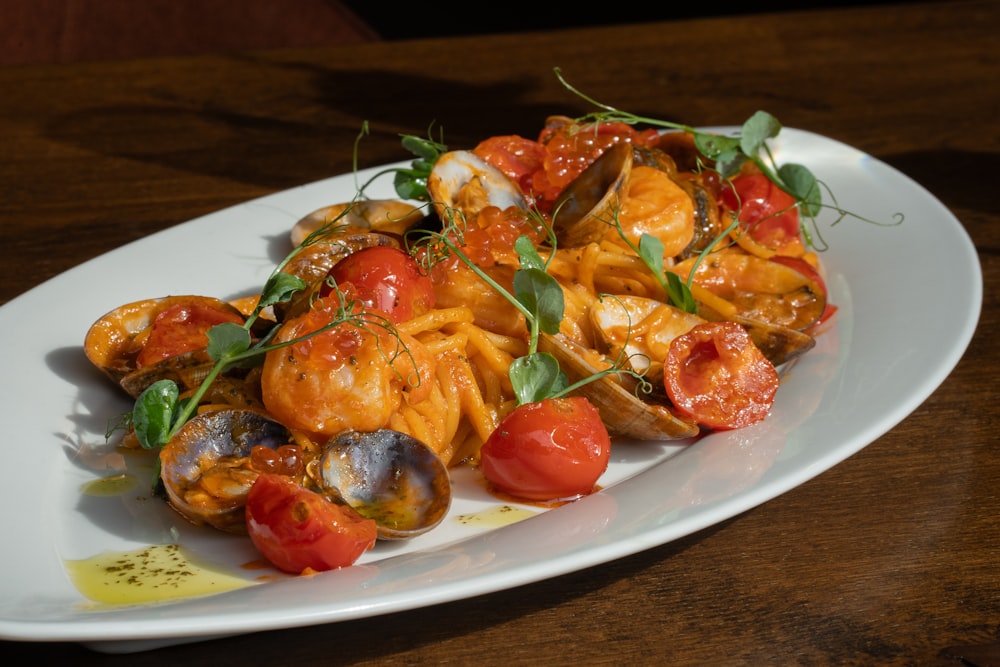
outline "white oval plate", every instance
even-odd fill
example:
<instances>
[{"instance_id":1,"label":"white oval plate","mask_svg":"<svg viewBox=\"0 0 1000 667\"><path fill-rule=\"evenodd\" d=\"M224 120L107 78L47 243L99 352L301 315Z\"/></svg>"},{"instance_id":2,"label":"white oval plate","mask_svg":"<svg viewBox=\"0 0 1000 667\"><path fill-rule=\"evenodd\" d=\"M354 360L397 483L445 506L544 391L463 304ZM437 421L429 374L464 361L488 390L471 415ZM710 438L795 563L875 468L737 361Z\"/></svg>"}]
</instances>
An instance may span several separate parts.
<instances>
[{"instance_id":1,"label":"white oval plate","mask_svg":"<svg viewBox=\"0 0 1000 667\"><path fill-rule=\"evenodd\" d=\"M258 199L168 229L81 265L29 291L0 308L7 378L31 379L8 384L0 409L6 429L0 483L7 546L0 553L0 639L79 642L104 652L129 652L216 636L369 617L489 593L592 566L671 541L730 518L798 486L865 447L915 410L951 372L971 339L981 308L982 280L976 251L958 220L926 190L891 167L847 145L807 132L785 128L774 145L779 161L804 163L834 191L842 208L884 223L903 213L902 225L881 226L849 218L831 227L832 214L822 215L820 229L830 248L823 256L832 300L840 309L833 326L785 377L771 416L759 426L710 435L687 447L671 444L618 444L600 493L501 527L458 519L482 514L500 503L486 494L468 469L455 474L455 500L449 517L434 531L404 544L379 544L353 567L304 578L285 578L217 595L131 608L90 609L67 575L64 561L177 540L184 546L233 571L256 557L248 540L190 527L159 503L137 503L135 497L95 498L81 492L82 485L101 476L80 461L80 450L103 444L107 417L126 411L129 403L85 361L81 343L90 324L110 309L141 298L187 293L230 298L255 292L287 249L291 223L317 208L350 199L367 174L339 176ZM931 262L950 267L928 279L925 273ZM394 196L387 179L379 196Z\"/></svg>"}]
</instances>

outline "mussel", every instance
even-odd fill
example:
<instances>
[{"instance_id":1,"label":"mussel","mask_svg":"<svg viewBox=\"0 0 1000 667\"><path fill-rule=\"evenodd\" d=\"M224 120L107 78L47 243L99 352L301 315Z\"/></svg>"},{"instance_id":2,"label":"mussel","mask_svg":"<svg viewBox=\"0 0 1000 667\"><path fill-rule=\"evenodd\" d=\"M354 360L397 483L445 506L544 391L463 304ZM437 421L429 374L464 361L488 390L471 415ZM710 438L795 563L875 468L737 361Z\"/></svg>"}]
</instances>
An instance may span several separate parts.
<instances>
[{"instance_id":1,"label":"mussel","mask_svg":"<svg viewBox=\"0 0 1000 667\"><path fill-rule=\"evenodd\" d=\"M439 524L448 512L451 502L451 482L446 466L430 447L412 436L388 428L370 432L345 431L331 439L324 447L314 467L310 465L310 474L324 492L377 523L379 539L393 540L410 538L425 533Z\"/></svg>"}]
</instances>

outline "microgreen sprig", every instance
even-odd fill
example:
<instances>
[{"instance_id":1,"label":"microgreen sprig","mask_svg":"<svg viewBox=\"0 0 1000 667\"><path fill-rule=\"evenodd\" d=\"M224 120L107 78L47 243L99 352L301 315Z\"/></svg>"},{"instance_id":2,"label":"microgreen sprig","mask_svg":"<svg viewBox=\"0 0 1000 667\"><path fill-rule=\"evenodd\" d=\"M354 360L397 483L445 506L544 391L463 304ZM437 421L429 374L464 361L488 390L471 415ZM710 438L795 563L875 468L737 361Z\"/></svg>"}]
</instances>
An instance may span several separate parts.
<instances>
[{"instance_id":1,"label":"microgreen sprig","mask_svg":"<svg viewBox=\"0 0 1000 667\"><path fill-rule=\"evenodd\" d=\"M243 324L223 323L209 328L206 352L213 364L207 375L191 395L181 398L179 388L173 380L164 379L154 382L139 395L130 414L118 419L115 428L131 426L141 446L148 449L161 447L167 443L195 413L202 398L220 375L233 368L259 363L267 352L291 345L344 324L370 329L378 327L394 331L394 327L386 318L360 309L357 302L348 300L341 292L333 290L340 300L333 319L317 330L280 343L271 342L281 326L275 324L255 342L250 330L267 308L287 303L308 286L302 279L283 270L294 257L305 249L317 243L338 243L328 238L346 227L339 222L352 208L347 206L344 211L310 234L275 267L265 283L258 302ZM109 436L114 429L109 426Z\"/></svg>"},{"instance_id":2,"label":"microgreen sprig","mask_svg":"<svg viewBox=\"0 0 1000 667\"><path fill-rule=\"evenodd\" d=\"M540 255L531 239L525 235L519 236L513 246L518 256L519 267L514 273L512 284L513 294L500 284L467 256L462 249L461 213L448 209L444 215L449 219L440 232L426 232L416 243L426 252L418 253L437 261L452 254L514 306L525 318L528 329L528 354L513 360L508 372L518 405L564 396L584 385L606 375L620 373L636 376L641 382L643 378L620 362L570 384L557 359L551 353L538 351L539 338L543 334L558 335L564 314L565 304L562 288L558 282L547 270L555 252L544 258ZM543 225L553 252L556 241L551 228Z\"/></svg>"},{"instance_id":3,"label":"microgreen sprig","mask_svg":"<svg viewBox=\"0 0 1000 667\"><path fill-rule=\"evenodd\" d=\"M440 141L432 139L430 130L428 130L428 137L424 138L408 134L401 135L402 147L417 157L411 161L409 168L394 167L378 171L359 188L359 192L363 193L375 180L388 173L394 174L394 187L399 197L420 201L430 201L430 196L427 190L427 184L432 168L440 156L449 150L443 142L443 136Z\"/></svg>"},{"instance_id":4,"label":"microgreen sprig","mask_svg":"<svg viewBox=\"0 0 1000 667\"><path fill-rule=\"evenodd\" d=\"M779 135L782 126L775 117L764 111L757 111L744 122L738 136L726 136L702 130L689 125L636 115L597 101L573 87L563 76L559 68L555 68L555 73L561 84L576 95L602 110L578 118L577 122L620 122L632 125L641 124L687 132L692 135L696 148L706 157L714 161L716 169L724 179L735 176L746 162L751 161L773 182L796 199L803 215L815 218L822 206L821 192L815 177L807 167L799 164L789 163L778 166L767 142Z\"/></svg>"}]
</instances>

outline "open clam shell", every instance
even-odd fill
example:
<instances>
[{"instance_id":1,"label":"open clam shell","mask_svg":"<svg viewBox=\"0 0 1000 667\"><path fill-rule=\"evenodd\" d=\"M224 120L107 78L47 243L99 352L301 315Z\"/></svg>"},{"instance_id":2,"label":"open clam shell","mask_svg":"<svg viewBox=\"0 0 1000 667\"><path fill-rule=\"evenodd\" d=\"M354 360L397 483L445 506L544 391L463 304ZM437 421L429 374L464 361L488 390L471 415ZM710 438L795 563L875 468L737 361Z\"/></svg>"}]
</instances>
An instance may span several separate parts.
<instances>
[{"instance_id":1,"label":"open clam shell","mask_svg":"<svg viewBox=\"0 0 1000 667\"><path fill-rule=\"evenodd\" d=\"M235 307L216 298L194 295L177 295L157 298L144 299L123 305L107 313L91 325L84 339L84 352L90 362L113 381L120 384L128 376L136 372L138 368L137 359L158 315L169 308L178 305L192 305L231 313L240 316L239 311ZM200 367L206 364L211 365L206 355L189 354L183 360L160 362L126 383L125 390L134 397L147 385L163 376L178 379L202 371ZM175 370L180 375L170 376ZM157 377L158 372L166 373Z\"/></svg>"},{"instance_id":2,"label":"open clam shell","mask_svg":"<svg viewBox=\"0 0 1000 667\"><path fill-rule=\"evenodd\" d=\"M292 246L298 246L311 234L327 225L334 227L347 227L359 231L370 231L401 236L409 229L425 217L424 209L401 200L387 199L375 199L336 204L320 208L298 220L290 232Z\"/></svg>"},{"instance_id":3,"label":"open clam shell","mask_svg":"<svg viewBox=\"0 0 1000 667\"><path fill-rule=\"evenodd\" d=\"M208 525L227 532L241 534L246 532L245 513L246 497L258 474L245 463L254 447L260 445L275 449L290 442L291 434L285 426L261 413L244 409L222 409L197 415L187 422L160 452L161 478L171 506L194 524Z\"/></svg>"},{"instance_id":4,"label":"open clam shell","mask_svg":"<svg viewBox=\"0 0 1000 667\"><path fill-rule=\"evenodd\" d=\"M528 206L526 198L518 186L499 169L470 151L457 150L444 153L435 163L427 181L427 190L441 220L449 220L457 210L469 220L487 206L495 206L503 210L512 206L524 209Z\"/></svg>"},{"instance_id":5,"label":"open clam shell","mask_svg":"<svg viewBox=\"0 0 1000 667\"><path fill-rule=\"evenodd\" d=\"M443 461L424 443L406 434L388 429L369 432L346 431L334 437L325 447L312 474L316 483L336 500L350 506L360 514L377 522L379 539L405 539L425 533L440 523L450 507L452 495L450 477Z\"/></svg>"},{"instance_id":6,"label":"open clam shell","mask_svg":"<svg viewBox=\"0 0 1000 667\"><path fill-rule=\"evenodd\" d=\"M558 246L563 248L578 247L600 241L612 228L616 213L626 195L633 162L633 148L631 144L621 143L610 147L567 186L554 202L552 223Z\"/></svg>"},{"instance_id":7,"label":"open clam shell","mask_svg":"<svg viewBox=\"0 0 1000 667\"><path fill-rule=\"evenodd\" d=\"M586 396L597 409L611 434L641 440L673 440L689 438L697 435L700 430L697 424L677 416L665 405L645 402L611 376L605 376L579 387L576 394ZM593 375L598 370L586 357L582 349L574 342L560 334L552 335L544 334L540 336L538 350L554 355L571 382Z\"/></svg>"}]
</instances>

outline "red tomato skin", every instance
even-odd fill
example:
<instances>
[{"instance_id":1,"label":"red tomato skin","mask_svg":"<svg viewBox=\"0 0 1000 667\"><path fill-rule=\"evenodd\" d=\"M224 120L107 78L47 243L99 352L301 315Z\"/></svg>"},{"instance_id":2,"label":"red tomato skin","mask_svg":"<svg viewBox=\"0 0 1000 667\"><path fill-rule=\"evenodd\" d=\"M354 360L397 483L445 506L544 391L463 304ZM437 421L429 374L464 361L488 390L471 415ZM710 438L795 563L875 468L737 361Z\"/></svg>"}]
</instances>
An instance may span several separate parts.
<instances>
[{"instance_id":1,"label":"red tomato skin","mask_svg":"<svg viewBox=\"0 0 1000 667\"><path fill-rule=\"evenodd\" d=\"M138 367L146 366L183 353L206 348L208 344L207 332L214 326L226 322L230 322L243 326L244 320L238 313L221 310L199 304L176 304L165 309L156 316L148 339L136 361Z\"/></svg>"},{"instance_id":2,"label":"red tomato skin","mask_svg":"<svg viewBox=\"0 0 1000 667\"><path fill-rule=\"evenodd\" d=\"M747 173L735 177L728 186L724 186L720 194L720 202L723 207L732 211L739 211L739 221L748 227L752 238L760 245L776 250L780 254L787 248L795 248L794 252L798 251L801 235L799 215L795 199L777 186L762 173Z\"/></svg>"},{"instance_id":3,"label":"red tomato skin","mask_svg":"<svg viewBox=\"0 0 1000 667\"><path fill-rule=\"evenodd\" d=\"M374 545L377 535L376 522L361 516L349 507L335 504L323 496L300 485L284 475L264 473L259 475L249 491L246 504L246 518L249 536L260 553L277 568L287 573L298 574L309 571L324 571L352 565L362 554Z\"/></svg>"},{"instance_id":4,"label":"red tomato skin","mask_svg":"<svg viewBox=\"0 0 1000 667\"><path fill-rule=\"evenodd\" d=\"M413 257L401 249L389 246L370 246L352 253L332 267L328 274L339 284L352 283L358 297L369 310L376 310L386 314L393 323L401 323L434 308L434 291L430 278L422 272ZM324 287L321 297L330 292Z\"/></svg>"},{"instance_id":5,"label":"red tomato skin","mask_svg":"<svg viewBox=\"0 0 1000 667\"><path fill-rule=\"evenodd\" d=\"M683 415L712 430L725 430L745 427L763 420L769 412L779 385L779 377L774 367L753 343L744 328L733 322L711 322L700 324L672 341L664 366L664 384L666 392L677 410Z\"/></svg>"},{"instance_id":6,"label":"red tomato skin","mask_svg":"<svg viewBox=\"0 0 1000 667\"><path fill-rule=\"evenodd\" d=\"M600 476L606 471L610 458L611 440L597 410L587 399L580 397L552 398L519 406L507 415L483 445L480 452L480 467L485 477L499 491L525 500L544 501L576 497L592 493Z\"/></svg>"}]
</instances>

